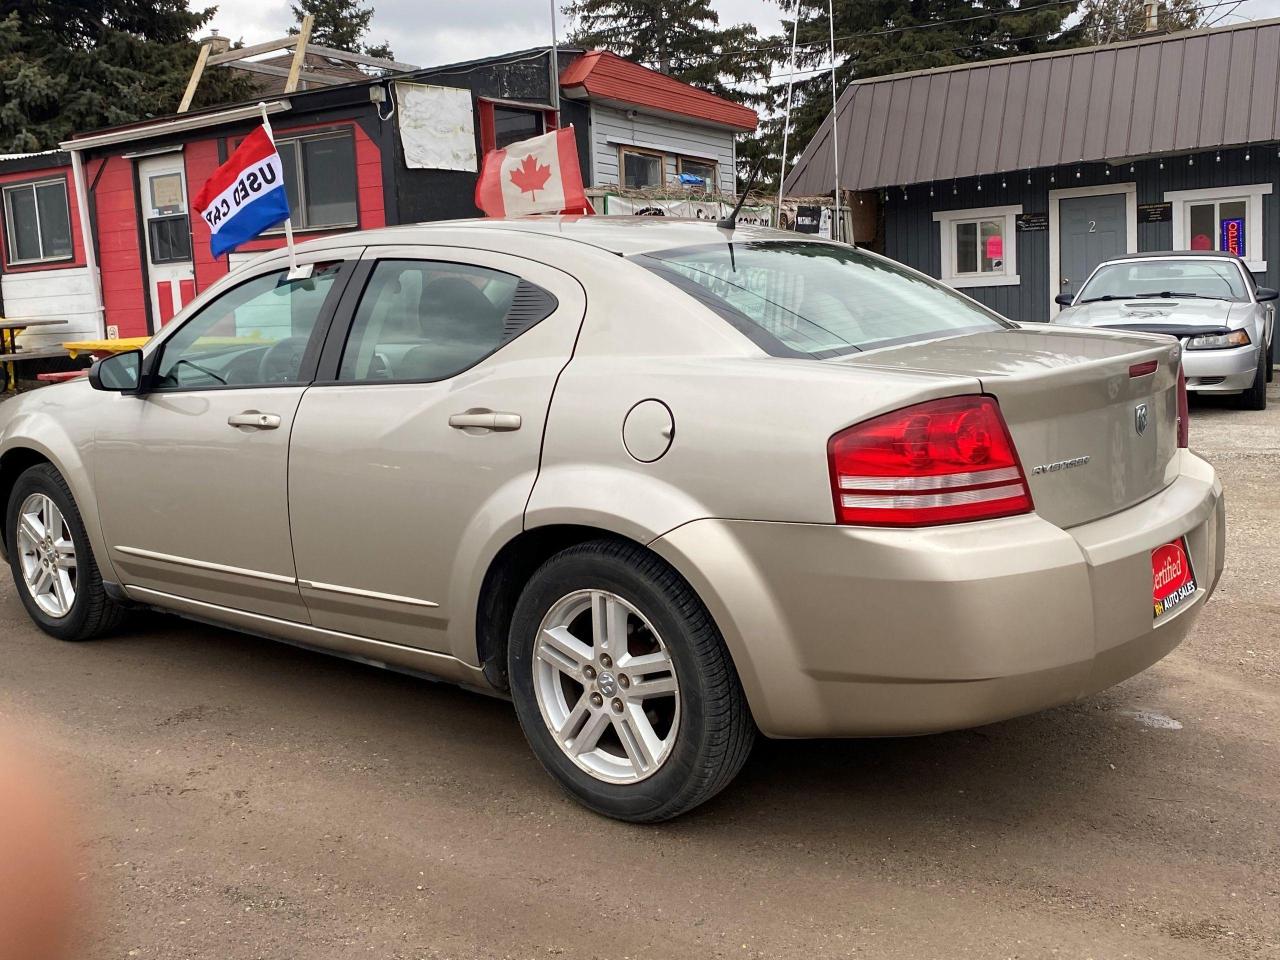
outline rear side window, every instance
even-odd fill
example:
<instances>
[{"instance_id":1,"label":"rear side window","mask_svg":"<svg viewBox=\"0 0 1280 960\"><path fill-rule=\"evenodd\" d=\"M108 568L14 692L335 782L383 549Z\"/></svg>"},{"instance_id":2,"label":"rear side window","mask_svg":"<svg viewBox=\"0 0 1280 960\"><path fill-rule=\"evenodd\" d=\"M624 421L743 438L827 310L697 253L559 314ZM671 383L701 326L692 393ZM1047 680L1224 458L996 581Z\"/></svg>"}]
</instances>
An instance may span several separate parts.
<instances>
[{"instance_id":1,"label":"rear side window","mask_svg":"<svg viewBox=\"0 0 1280 960\"><path fill-rule=\"evenodd\" d=\"M552 295L513 274L478 266L438 261L382 260L375 266L358 306L339 367L339 382L399 381L434 381L449 378L471 367L552 313L557 303Z\"/></svg>"},{"instance_id":2,"label":"rear side window","mask_svg":"<svg viewBox=\"0 0 1280 960\"><path fill-rule=\"evenodd\" d=\"M769 353L780 356L824 357L928 338L1004 328L1010 324L940 284L852 248L820 243L780 241L709 245L649 253L637 261L677 285L739 328Z\"/></svg>"}]
</instances>

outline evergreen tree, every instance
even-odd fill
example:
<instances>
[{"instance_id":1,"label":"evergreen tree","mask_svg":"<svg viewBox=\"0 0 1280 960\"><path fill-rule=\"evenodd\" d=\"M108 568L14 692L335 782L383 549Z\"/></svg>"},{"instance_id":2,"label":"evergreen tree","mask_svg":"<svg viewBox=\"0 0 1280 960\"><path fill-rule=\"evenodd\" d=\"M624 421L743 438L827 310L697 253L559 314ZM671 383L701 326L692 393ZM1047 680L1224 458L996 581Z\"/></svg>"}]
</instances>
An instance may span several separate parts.
<instances>
[{"instance_id":1,"label":"evergreen tree","mask_svg":"<svg viewBox=\"0 0 1280 960\"><path fill-rule=\"evenodd\" d=\"M1082 7L1081 31L1083 40L1091 44L1102 44L1132 39L1146 32L1148 26L1144 0L1084 0ZM1170 32L1191 29L1200 25L1202 0L1165 0L1159 6L1157 24L1158 30Z\"/></svg>"},{"instance_id":2,"label":"evergreen tree","mask_svg":"<svg viewBox=\"0 0 1280 960\"><path fill-rule=\"evenodd\" d=\"M211 19L216 8L192 11L185 0L0 0L0 148L0 152L23 152L53 148L73 133L175 112L199 52L191 36ZM250 90L246 79L229 71L207 70L201 82L194 105L199 106L248 97Z\"/></svg>"},{"instance_id":3,"label":"evergreen tree","mask_svg":"<svg viewBox=\"0 0 1280 960\"><path fill-rule=\"evenodd\" d=\"M350 52L361 53L386 59L394 59L394 55L388 43L384 42L376 45L368 45L361 42L369 30L374 9L362 7L359 0L300 0L290 5L298 25L307 14L314 18L310 39L311 43ZM289 33L298 34L299 26L289 28Z\"/></svg>"},{"instance_id":4,"label":"evergreen tree","mask_svg":"<svg viewBox=\"0 0 1280 960\"><path fill-rule=\"evenodd\" d=\"M1080 27L1065 28L1065 22L1077 8L1078 0L862 0L838 0L834 5L837 94L855 79L1041 52L1080 43ZM829 47L830 31L827 0L801 0L787 167L797 158L832 108ZM791 45L793 0L777 0L784 10L784 33L768 40L773 66L770 82L754 102L768 113L756 138L738 151L745 169L758 156L768 157L765 168L775 189L779 167Z\"/></svg>"},{"instance_id":5,"label":"evergreen tree","mask_svg":"<svg viewBox=\"0 0 1280 960\"><path fill-rule=\"evenodd\" d=\"M767 63L762 53L742 52L758 46L755 27L745 23L722 28L710 0L574 0L563 8L572 25L569 40L574 45L589 49L605 49L727 98L742 101L747 94L731 84L757 79Z\"/></svg>"}]
</instances>

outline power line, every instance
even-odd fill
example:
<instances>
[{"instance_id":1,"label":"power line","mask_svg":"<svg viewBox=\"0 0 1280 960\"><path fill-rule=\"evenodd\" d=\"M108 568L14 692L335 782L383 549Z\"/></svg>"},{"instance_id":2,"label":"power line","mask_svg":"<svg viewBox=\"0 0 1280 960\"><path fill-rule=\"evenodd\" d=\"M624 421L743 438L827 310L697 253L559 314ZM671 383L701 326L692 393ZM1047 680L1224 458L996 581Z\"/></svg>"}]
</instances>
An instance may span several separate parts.
<instances>
[{"instance_id":1,"label":"power line","mask_svg":"<svg viewBox=\"0 0 1280 960\"><path fill-rule=\"evenodd\" d=\"M1048 39L1058 36L1058 32L1003 38L997 40L976 42L950 48L925 51L930 54L945 53L961 53L979 48L1003 46L1025 41ZM920 54L913 51L886 54L863 60L848 60L839 67L860 68L887 62L892 62ZM1197 12L1213 10L1225 6L1239 6L1244 0L1219 0L1213 3L1185 8L1184 12ZM795 72L795 79L806 80L830 70L828 64ZM725 85L741 89L745 89L741 83L729 83ZM877 34L857 35L860 36L873 36ZM1070 48L1064 48L1063 53L1068 52ZM853 37L847 37L843 39L856 39Z\"/></svg>"}]
</instances>

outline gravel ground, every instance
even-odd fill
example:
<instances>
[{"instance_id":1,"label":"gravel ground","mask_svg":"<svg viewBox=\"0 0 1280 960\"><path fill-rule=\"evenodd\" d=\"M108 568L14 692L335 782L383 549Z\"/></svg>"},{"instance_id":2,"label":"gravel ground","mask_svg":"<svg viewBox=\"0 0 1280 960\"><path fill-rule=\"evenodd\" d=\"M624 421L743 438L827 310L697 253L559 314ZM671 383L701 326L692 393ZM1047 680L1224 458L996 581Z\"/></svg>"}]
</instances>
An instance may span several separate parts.
<instances>
[{"instance_id":1,"label":"gravel ground","mask_svg":"<svg viewBox=\"0 0 1280 960\"><path fill-rule=\"evenodd\" d=\"M77 917L78 958L387 958L965 957L1192 958L1280 957L1280 655L1277 651L1280 594L1273 552L1280 532L1280 389L1266 413L1241 412L1222 402L1193 404L1192 445L1219 467L1230 501L1227 575L1187 643L1152 670L1084 703L977 730L909 740L761 743L739 781L718 799L674 824L641 829L598 819L564 798L531 758L509 707L499 701L167 617L142 616L117 638L84 645L57 644L31 627L7 580L0 588L0 724L41 759L73 806L85 908Z\"/></svg>"}]
</instances>

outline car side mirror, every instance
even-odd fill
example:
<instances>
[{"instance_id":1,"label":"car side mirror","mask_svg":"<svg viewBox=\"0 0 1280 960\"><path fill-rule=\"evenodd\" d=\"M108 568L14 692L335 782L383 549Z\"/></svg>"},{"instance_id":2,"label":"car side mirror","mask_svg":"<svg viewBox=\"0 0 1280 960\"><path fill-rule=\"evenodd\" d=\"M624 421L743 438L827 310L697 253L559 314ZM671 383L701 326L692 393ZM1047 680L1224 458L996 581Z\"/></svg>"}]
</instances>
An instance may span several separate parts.
<instances>
[{"instance_id":1,"label":"car side mirror","mask_svg":"<svg viewBox=\"0 0 1280 960\"><path fill-rule=\"evenodd\" d=\"M1259 302L1272 301L1277 300L1280 296L1280 290L1259 286L1256 291L1256 297Z\"/></svg>"},{"instance_id":2,"label":"car side mirror","mask_svg":"<svg viewBox=\"0 0 1280 960\"><path fill-rule=\"evenodd\" d=\"M142 351L136 349L103 358L94 362L89 371L88 378L91 385L96 390L125 393L136 393L140 390L142 379Z\"/></svg>"},{"instance_id":3,"label":"car side mirror","mask_svg":"<svg viewBox=\"0 0 1280 960\"><path fill-rule=\"evenodd\" d=\"M1064 294L1058 294L1055 298L1055 303L1062 306L1070 306L1074 299L1074 294L1062 293Z\"/></svg>"}]
</instances>

